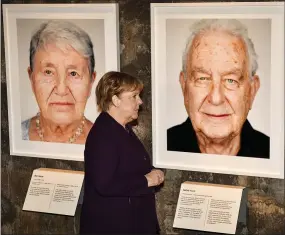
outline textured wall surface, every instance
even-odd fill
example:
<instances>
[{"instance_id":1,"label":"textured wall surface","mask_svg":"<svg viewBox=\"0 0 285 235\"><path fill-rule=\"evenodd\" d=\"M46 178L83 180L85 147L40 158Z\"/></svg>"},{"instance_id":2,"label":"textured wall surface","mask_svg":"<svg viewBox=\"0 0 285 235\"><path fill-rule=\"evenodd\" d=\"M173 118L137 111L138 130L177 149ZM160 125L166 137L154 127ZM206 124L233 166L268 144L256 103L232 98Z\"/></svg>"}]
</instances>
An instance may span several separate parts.
<instances>
[{"instance_id":1,"label":"textured wall surface","mask_svg":"<svg viewBox=\"0 0 285 235\"><path fill-rule=\"evenodd\" d=\"M2 26L1 65L1 136L2 146L1 163L2 195L1 199L2 219L1 234L78 234L80 209L80 204L74 217L22 211L22 208L32 172L36 168L42 167L79 170L83 170L83 163L79 162L36 158L13 156L9 155L9 144L6 76L5 75L5 60L3 40L3 28ZM161 234L189 234L194 235L211 234L206 232L177 229L172 228L176 205L181 183L187 180L193 181L245 186L249 189L247 206L248 210L247 224L238 224L237 234L272 235L285 234L284 197L284 180L242 176L171 170L165 170L166 178L163 189L157 195L157 211L162 231ZM2 3L90 3L119 2L119 14L121 53L121 71L127 72L142 79L145 85L143 98L144 104L144 111L140 114L139 123L135 130L151 155L152 150L151 127L151 74L150 21L150 0L91 1L72 1L24 0L12 1L2 1ZM163 1L167 2L182 2L180 1Z\"/></svg>"}]
</instances>

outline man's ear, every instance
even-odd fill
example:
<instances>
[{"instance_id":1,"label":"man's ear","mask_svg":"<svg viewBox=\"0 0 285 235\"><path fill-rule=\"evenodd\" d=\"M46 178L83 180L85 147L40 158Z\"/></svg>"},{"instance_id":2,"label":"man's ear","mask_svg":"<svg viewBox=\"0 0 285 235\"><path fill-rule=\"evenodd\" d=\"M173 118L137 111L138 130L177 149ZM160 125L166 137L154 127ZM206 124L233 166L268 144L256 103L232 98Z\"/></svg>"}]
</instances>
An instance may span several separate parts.
<instances>
[{"instance_id":1,"label":"man's ear","mask_svg":"<svg viewBox=\"0 0 285 235\"><path fill-rule=\"evenodd\" d=\"M119 106L121 101L118 97L117 95L113 95L112 98L112 102L115 107L118 107Z\"/></svg>"},{"instance_id":2,"label":"man's ear","mask_svg":"<svg viewBox=\"0 0 285 235\"><path fill-rule=\"evenodd\" d=\"M260 80L258 75L254 75L251 79L250 83L251 81L250 87L251 85L250 100L250 109L252 108L253 102L258 91L260 87Z\"/></svg>"},{"instance_id":3,"label":"man's ear","mask_svg":"<svg viewBox=\"0 0 285 235\"><path fill-rule=\"evenodd\" d=\"M184 95L186 80L186 79L185 75L183 71L181 71L179 76L179 80L183 95Z\"/></svg>"}]
</instances>

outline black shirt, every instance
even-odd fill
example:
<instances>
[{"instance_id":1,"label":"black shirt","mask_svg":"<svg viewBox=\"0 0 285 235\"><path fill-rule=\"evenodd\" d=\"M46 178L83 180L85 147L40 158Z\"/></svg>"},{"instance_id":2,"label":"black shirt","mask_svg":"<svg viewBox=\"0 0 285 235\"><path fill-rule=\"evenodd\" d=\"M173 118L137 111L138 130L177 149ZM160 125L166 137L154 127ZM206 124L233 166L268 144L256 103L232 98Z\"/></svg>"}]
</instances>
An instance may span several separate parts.
<instances>
[{"instance_id":1,"label":"black shirt","mask_svg":"<svg viewBox=\"0 0 285 235\"><path fill-rule=\"evenodd\" d=\"M237 155L238 156L248 157L265 158L269 159L270 145L270 138L266 135L256 130L255 131L247 119L243 126L241 134L241 147ZM170 151L188 152L201 153L198 144L196 134L192 126L192 123L188 117L187 120L181 124L172 127L167 130L167 150Z\"/></svg>"}]
</instances>

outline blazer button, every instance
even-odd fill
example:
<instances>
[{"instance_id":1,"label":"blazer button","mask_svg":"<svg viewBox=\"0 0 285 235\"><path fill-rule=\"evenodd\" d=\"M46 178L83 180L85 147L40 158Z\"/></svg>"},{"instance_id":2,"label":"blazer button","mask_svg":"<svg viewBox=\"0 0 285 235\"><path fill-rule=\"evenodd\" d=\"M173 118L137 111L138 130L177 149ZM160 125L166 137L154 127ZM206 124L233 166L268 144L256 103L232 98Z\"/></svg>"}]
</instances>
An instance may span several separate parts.
<instances>
[{"instance_id":1,"label":"blazer button","mask_svg":"<svg viewBox=\"0 0 285 235\"><path fill-rule=\"evenodd\" d=\"M147 160L146 156L144 156L144 160Z\"/></svg>"}]
</instances>

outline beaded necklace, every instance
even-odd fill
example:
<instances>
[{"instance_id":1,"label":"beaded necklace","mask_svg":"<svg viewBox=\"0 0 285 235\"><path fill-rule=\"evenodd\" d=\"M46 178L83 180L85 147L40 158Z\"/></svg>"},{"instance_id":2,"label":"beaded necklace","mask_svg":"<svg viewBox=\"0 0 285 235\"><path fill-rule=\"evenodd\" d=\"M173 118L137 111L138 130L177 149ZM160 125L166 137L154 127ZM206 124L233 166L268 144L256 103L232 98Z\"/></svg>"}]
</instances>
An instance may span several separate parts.
<instances>
[{"instance_id":1,"label":"beaded necklace","mask_svg":"<svg viewBox=\"0 0 285 235\"><path fill-rule=\"evenodd\" d=\"M85 118L84 115L79 126L76 130L71 137L69 137L68 141L65 142L69 143L73 143L76 142L77 138L82 134L85 122ZM43 132L40 124L40 113L37 113L36 122L36 127L37 133L40 138L41 141L45 141L44 138Z\"/></svg>"}]
</instances>

